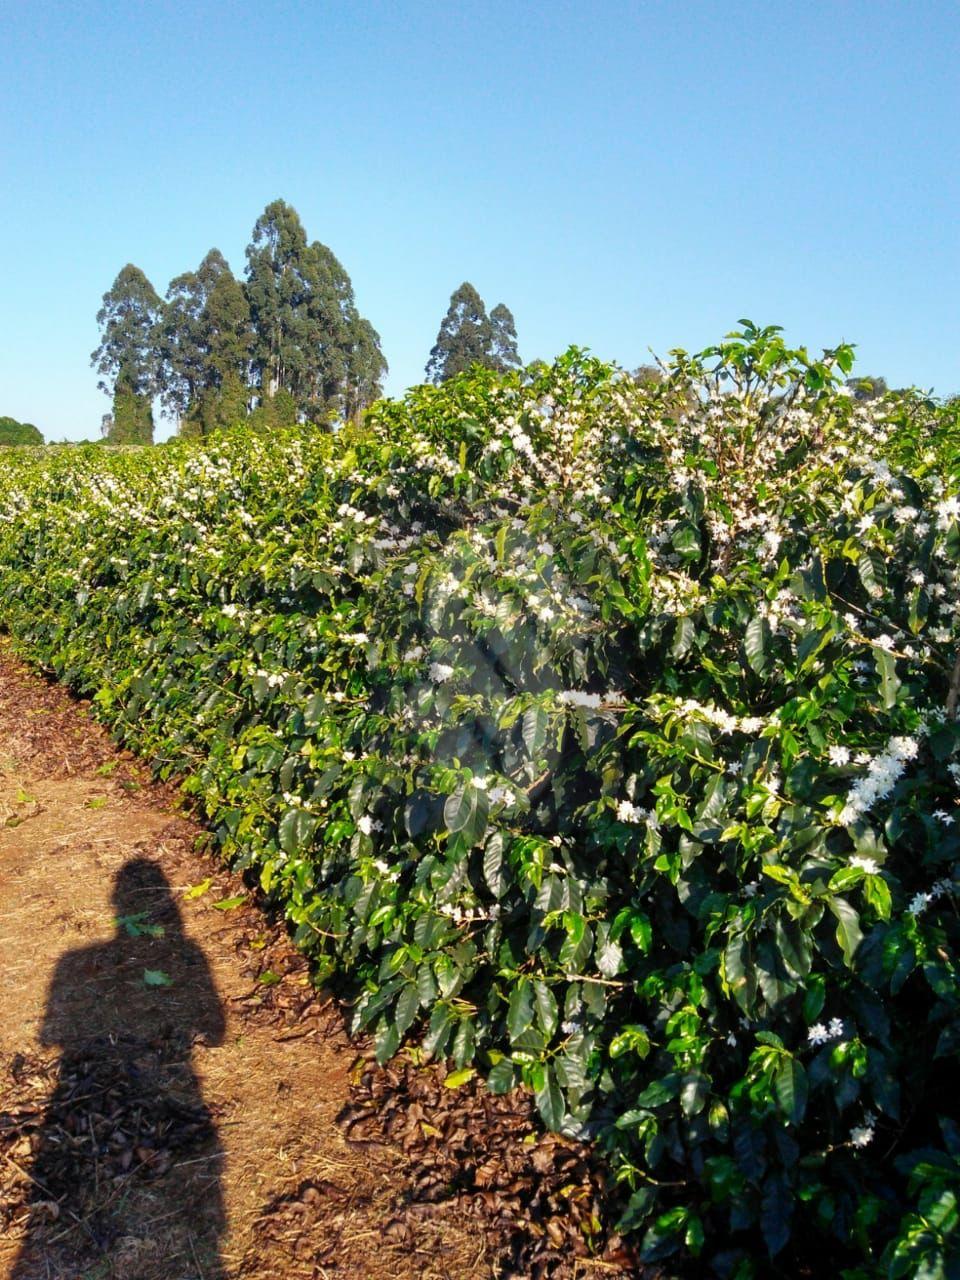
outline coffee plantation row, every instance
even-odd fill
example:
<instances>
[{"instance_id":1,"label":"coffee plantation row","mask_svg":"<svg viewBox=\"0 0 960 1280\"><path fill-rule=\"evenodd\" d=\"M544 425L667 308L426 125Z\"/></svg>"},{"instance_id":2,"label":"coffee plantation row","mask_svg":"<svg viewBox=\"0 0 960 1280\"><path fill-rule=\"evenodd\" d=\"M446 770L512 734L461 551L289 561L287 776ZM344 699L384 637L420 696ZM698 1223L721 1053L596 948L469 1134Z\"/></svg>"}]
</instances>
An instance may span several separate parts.
<instances>
[{"instance_id":1,"label":"coffee plantation row","mask_svg":"<svg viewBox=\"0 0 960 1280\"><path fill-rule=\"evenodd\" d=\"M743 328L698 357L674 351L661 379L640 383L574 348L554 364L507 376L478 371L376 407L337 433L299 427L269 438L245 432L142 451L12 451L0 463L0 618L20 653L90 697L121 740L193 795L224 848L282 907L319 974L352 996L354 1025L373 1034L381 1062L407 1041L453 1063L452 1085L478 1072L495 1092L528 1086L547 1126L598 1143L623 1194L623 1229L635 1233L645 1259L722 1277L809 1274L818 1263L845 1277L960 1275L958 814L960 649L960 454L956 411L911 392L860 404L841 383L853 356L846 346L817 358L785 346L778 329Z\"/></svg>"}]
</instances>

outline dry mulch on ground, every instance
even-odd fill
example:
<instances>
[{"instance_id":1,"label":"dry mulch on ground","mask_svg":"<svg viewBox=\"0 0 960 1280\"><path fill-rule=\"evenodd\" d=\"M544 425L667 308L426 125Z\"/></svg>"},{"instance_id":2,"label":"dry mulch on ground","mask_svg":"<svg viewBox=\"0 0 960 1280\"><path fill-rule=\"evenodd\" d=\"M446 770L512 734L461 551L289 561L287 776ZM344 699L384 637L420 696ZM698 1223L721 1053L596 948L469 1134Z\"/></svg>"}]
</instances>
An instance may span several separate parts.
<instances>
[{"instance_id":1,"label":"dry mulch on ground","mask_svg":"<svg viewBox=\"0 0 960 1280\"><path fill-rule=\"evenodd\" d=\"M0 1279L5 1280L317 1280L322 1277L560 1277L639 1274L620 1241L602 1226L603 1179L585 1147L539 1131L527 1096L492 1097L481 1084L447 1090L442 1067L415 1068L407 1058L377 1069L366 1045L349 1042L339 1006L312 984L307 963L243 882L201 851L204 830L182 814L175 791L153 783L64 690L33 675L0 642L0 1188Z\"/></svg>"}]
</instances>

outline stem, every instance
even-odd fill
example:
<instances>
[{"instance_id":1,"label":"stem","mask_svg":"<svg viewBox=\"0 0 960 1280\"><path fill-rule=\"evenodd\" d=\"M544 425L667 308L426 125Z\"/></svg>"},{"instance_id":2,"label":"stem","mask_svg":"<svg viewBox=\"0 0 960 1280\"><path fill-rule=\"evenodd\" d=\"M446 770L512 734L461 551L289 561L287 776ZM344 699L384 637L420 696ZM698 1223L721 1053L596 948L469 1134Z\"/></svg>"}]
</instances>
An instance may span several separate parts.
<instances>
[{"instance_id":1,"label":"stem","mask_svg":"<svg viewBox=\"0 0 960 1280\"><path fill-rule=\"evenodd\" d=\"M947 717L951 720L956 719L957 702L960 695L960 650L958 650L951 677L946 704Z\"/></svg>"}]
</instances>

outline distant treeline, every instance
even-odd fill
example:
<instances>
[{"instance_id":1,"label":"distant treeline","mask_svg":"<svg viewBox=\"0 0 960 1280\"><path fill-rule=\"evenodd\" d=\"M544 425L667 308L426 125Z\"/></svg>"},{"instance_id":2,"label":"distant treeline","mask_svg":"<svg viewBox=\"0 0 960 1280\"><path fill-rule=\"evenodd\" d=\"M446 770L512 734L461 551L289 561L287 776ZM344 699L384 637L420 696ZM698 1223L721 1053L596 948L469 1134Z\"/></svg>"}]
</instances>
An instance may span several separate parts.
<instances>
[{"instance_id":1,"label":"distant treeline","mask_svg":"<svg viewBox=\"0 0 960 1280\"><path fill-rule=\"evenodd\" d=\"M20 422L9 416L0 416L0 446L35 445L42 445L44 441L42 434L34 424Z\"/></svg>"},{"instance_id":2,"label":"distant treeline","mask_svg":"<svg viewBox=\"0 0 960 1280\"><path fill-rule=\"evenodd\" d=\"M105 295L97 318L103 337L91 360L101 376L100 387L113 397L113 412L105 423L107 437L116 442L145 443L152 439L154 398L177 419L183 434L202 434L238 422L254 402L266 420L324 419L351 415L379 394L386 367L378 334L356 308L350 277L330 249L316 241L310 243L296 211L280 199L269 204L254 226L244 282L237 281L221 251L212 248L197 268L174 278L163 302L141 268L127 263Z\"/></svg>"},{"instance_id":3,"label":"distant treeline","mask_svg":"<svg viewBox=\"0 0 960 1280\"><path fill-rule=\"evenodd\" d=\"M387 366L377 331L358 311L349 274L327 246L308 239L296 210L280 199L269 204L253 228L244 281L238 281L220 250L211 248L197 269L172 279L163 301L143 271L132 263L122 267L97 314L102 340L90 359L100 375L99 387L113 397L113 412L104 418L104 434L114 443L149 443L153 437L153 401L177 419L181 435L202 435L234 424L250 415L262 426L351 418L380 395ZM427 375L438 383L476 362L501 370L519 365L513 316L502 303L488 313L475 289L465 282L453 295L427 366Z\"/></svg>"}]
</instances>

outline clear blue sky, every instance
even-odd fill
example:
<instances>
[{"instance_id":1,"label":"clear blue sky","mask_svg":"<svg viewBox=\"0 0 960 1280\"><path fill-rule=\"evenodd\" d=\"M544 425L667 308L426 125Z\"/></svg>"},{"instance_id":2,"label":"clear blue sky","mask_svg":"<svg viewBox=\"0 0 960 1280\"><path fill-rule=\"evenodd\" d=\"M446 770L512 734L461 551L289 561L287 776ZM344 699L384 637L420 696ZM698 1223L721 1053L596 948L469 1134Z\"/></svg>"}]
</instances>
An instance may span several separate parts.
<instances>
[{"instance_id":1,"label":"clear blue sky","mask_svg":"<svg viewBox=\"0 0 960 1280\"><path fill-rule=\"evenodd\" d=\"M504 300L515 313L523 358L550 358L573 342L631 366L645 361L648 348L703 347L744 317L785 326L789 338L817 347L843 339L859 343L858 369L949 393L960 389L960 8L954 0L709 3L464 0L346 0L342 3L0 2L0 413L35 422L50 439L94 437L108 405L89 366L101 296L126 261L142 266L159 291L216 245L240 275L253 223L267 202L280 196L297 207L310 237L328 243L352 275L359 307L381 333L394 394L419 379L452 290L466 278L490 306Z\"/></svg>"}]
</instances>

